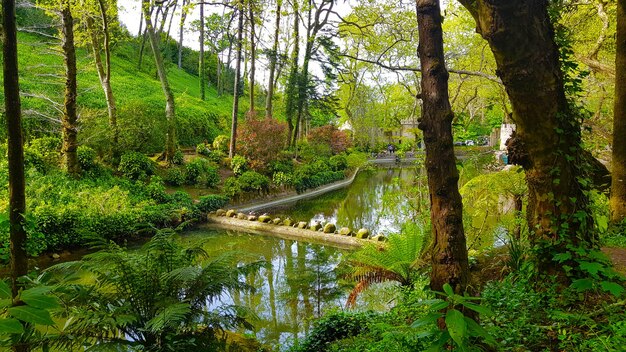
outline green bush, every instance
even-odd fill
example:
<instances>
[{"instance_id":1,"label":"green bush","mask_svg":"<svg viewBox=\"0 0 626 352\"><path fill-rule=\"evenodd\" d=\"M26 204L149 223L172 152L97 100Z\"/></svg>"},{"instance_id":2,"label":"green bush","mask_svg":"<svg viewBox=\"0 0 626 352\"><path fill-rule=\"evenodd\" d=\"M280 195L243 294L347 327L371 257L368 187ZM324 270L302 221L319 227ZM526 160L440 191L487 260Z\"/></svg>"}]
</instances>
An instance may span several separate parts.
<instances>
[{"instance_id":1,"label":"green bush","mask_svg":"<svg viewBox=\"0 0 626 352\"><path fill-rule=\"evenodd\" d=\"M83 171L87 171L91 170L95 168L97 164L95 158L96 160L96 154L95 150L88 146L80 145L77 150L78 161L80 166Z\"/></svg>"},{"instance_id":2,"label":"green bush","mask_svg":"<svg viewBox=\"0 0 626 352\"><path fill-rule=\"evenodd\" d=\"M223 191L225 194L231 197L235 197L241 194L242 190L238 181L237 178L233 177L228 177L224 182Z\"/></svg>"},{"instance_id":3,"label":"green bush","mask_svg":"<svg viewBox=\"0 0 626 352\"><path fill-rule=\"evenodd\" d=\"M27 148L31 151L41 156L46 166L56 168L59 164L61 153L61 139L57 137L41 137L33 140Z\"/></svg>"},{"instance_id":4,"label":"green bush","mask_svg":"<svg viewBox=\"0 0 626 352\"><path fill-rule=\"evenodd\" d=\"M152 176L149 183L146 186L146 190L150 198L154 200L159 203L164 203L168 202L171 198L165 191L165 187L163 179L157 176Z\"/></svg>"},{"instance_id":5,"label":"green bush","mask_svg":"<svg viewBox=\"0 0 626 352\"><path fill-rule=\"evenodd\" d=\"M223 207L226 205L229 199L228 197L220 195L209 195L200 197L197 207L199 210L205 213L211 212Z\"/></svg>"},{"instance_id":6,"label":"green bush","mask_svg":"<svg viewBox=\"0 0 626 352\"><path fill-rule=\"evenodd\" d=\"M228 150L230 138L228 136L224 135L218 135L213 141L212 145L214 150L220 151L224 153Z\"/></svg>"},{"instance_id":7,"label":"green bush","mask_svg":"<svg viewBox=\"0 0 626 352\"><path fill-rule=\"evenodd\" d=\"M209 187L215 187L219 182L219 177L218 168L214 166L208 161L205 159L200 158L196 158L191 161L185 165L185 182L191 185L195 184L202 183Z\"/></svg>"},{"instance_id":8,"label":"green bush","mask_svg":"<svg viewBox=\"0 0 626 352\"><path fill-rule=\"evenodd\" d=\"M203 143L198 144L196 147L196 153L200 155L208 156L209 155L211 151L208 145L203 142Z\"/></svg>"},{"instance_id":9,"label":"green bush","mask_svg":"<svg viewBox=\"0 0 626 352\"><path fill-rule=\"evenodd\" d=\"M370 312L333 312L328 314L316 321L313 330L307 336L303 343L293 349L292 352L323 352L328 351L330 346L333 342L362 334L369 330L368 322L375 314Z\"/></svg>"},{"instance_id":10,"label":"green bush","mask_svg":"<svg viewBox=\"0 0 626 352\"><path fill-rule=\"evenodd\" d=\"M347 158L343 155L334 155L336 156L332 156L329 160L329 164L332 171L342 171L346 169L347 169L348 165Z\"/></svg>"},{"instance_id":11,"label":"green bush","mask_svg":"<svg viewBox=\"0 0 626 352\"><path fill-rule=\"evenodd\" d=\"M136 152L127 152L122 155L120 161L118 169L124 176L130 179L134 180L138 180L143 179L148 176L153 175L156 170L156 166L155 162L142 153Z\"/></svg>"},{"instance_id":12,"label":"green bush","mask_svg":"<svg viewBox=\"0 0 626 352\"><path fill-rule=\"evenodd\" d=\"M181 169L176 167L172 167L167 170L164 177L164 182L169 185L174 186L180 186L184 184L186 179L186 177L184 173Z\"/></svg>"},{"instance_id":13,"label":"green bush","mask_svg":"<svg viewBox=\"0 0 626 352\"><path fill-rule=\"evenodd\" d=\"M279 171L280 172L275 172L272 177L272 181L275 185L280 186L289 186L293 185L293 175L294 174L281 172Z\"/></svg>"},{"instance_id":14,"label":"green bush","mask_svg":"<svg viewBox=\"0 0 626 352\"><path fill-rule=\"evenodd\" d=\"M207 159L219 165L222 164L223 158L224 160L225 155L224 153L218 150L212 150L214 151L209 151L207 155L206 154Z\"/></svg>"},{"instance_id":15,"label":"green bush","mask_svg":"<svg viewBox=\"0 0 626 352\"><path fill-rule=\"evenodd\" d=\"M310 189L319 187L323 185L341 180L345 177L345 173L342 171L331 171L326 160L325 159L321 159L311 164L307 164L303 165L294 173L293 182L297 192L300 193Z\"/></svg>"},{"instance_id":16,"label":"green bush","mask_svg":"<svg viewBox=\"0 0 626 352\"><path fill-rule=\"evenodd\" d=\"M183 165L184 163L184 156L183 152L179 149L177 149L174 154L172 158L172 163L175 165Z\"/></svg>"},{"instance_id":17,"label":"green bush","mask_svg":"<svg viewBox=\"0 0 626 352\"><path fill-rule=\"evenodd\" d=\"M366 165L368 161L368 157L366 153L358 152L354 152L356 153L351 153L346 156L346 160L347 162L348 168L353 169Z\"/></svg>"},{"instance_id":18,"label":"green bush","mask_svg":"<svg viewBox=\"0 0 626 352\"><path fill-rule=\"evenodd\" d=\"M281 172L286 174L293 173L294 169L294 167L293 160L289 158L285 158L285 159L278 160L274 162L270 165L270 170L274 173Z\"/></svg>"},{"instance_id":19,"label":"green bush","mask_svg":"<svg viewBox=\"0 0 626 352\"><path fill-rule=\"evenodd\" d=\"M231 160L230 166L236 176L239 176L243 174L248 168L248 166L247 161L245 157L239 155L235 155Z\"/></svg>"},{"instance_id":20,"label":"green bush","mask_svg":"<svg viewBox=\"0 0 626 352\"><path fill-rule=\"evenodd\" d=\"M270 182L268 177L254 171L245 171L237 180L242 191L247 192L259 192L268 191Z\"/></svg>"}]
</instances>

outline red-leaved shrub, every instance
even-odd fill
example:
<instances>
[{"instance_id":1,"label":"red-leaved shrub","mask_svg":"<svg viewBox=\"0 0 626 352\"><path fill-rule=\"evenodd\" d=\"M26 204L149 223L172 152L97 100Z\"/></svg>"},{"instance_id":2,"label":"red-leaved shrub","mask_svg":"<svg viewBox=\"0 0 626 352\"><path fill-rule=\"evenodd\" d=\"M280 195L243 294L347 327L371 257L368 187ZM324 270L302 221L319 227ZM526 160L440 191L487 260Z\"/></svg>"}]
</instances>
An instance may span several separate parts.
<instances>
[{"instance_id":1,"label":"red-leaved shrub","mask_svg":"<svg viewBox=\"0 0 626 352\"><path fill-rule=\"evenodd\" d=\"M271 118L267 118L262 120L253 119L249 119L241 125L238 132L239 140L238 152L247 158L250 168L259 172L266 172L270 163L279 159L280 152L283 150L286 144L287 132L287 125Z\"/></svg>"},{"instance_id":2,"label":"red-leaved shrub","mask_svg":"<svg viewBox=\"0 0 626 352\"><path fill-rule=\"evenodd\" d=\"M335 125L323 125L325 126L318 127L311 130L307 138L309 143L314 146L319 145L324 145L329 146L332 154L335 155L343 152L350 147L351 142L348 136L345 132L340 130Z\"/></svg>"}]
</instances>

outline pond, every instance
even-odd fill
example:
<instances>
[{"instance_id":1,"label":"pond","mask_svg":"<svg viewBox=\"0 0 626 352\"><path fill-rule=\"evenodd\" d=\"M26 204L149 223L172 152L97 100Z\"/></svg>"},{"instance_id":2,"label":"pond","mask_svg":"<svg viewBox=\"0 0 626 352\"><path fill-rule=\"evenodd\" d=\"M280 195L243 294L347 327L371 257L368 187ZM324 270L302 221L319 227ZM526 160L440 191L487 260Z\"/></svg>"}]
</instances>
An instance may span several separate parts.
<instances>
[{"instance_id":1,"label":"pond","mask_svg":"<svg viewBox=\"0 0 626 352\"><path fill-rule=\"evenodd\" d=\"M418 171L415 167L379 167L372 170L365 170L358 174L350 187L331 192L315 198L300 200L294 203L282 205L278 207L264 209L257 212L260 214L264 212L283 218L288 217L300 221L309 221L328 222L336 224L338 228L347 227L354 229L366 228L373 234L381 234L399 233L403 224L412 219L411 211L406 211L409 207L409 198L403 194L405 186L413 182Z\"/></svg>"},{"instance_id":2,"label":"pond","mask_svg":"<svg viewBox=\"0 0 626 352\"><path fill-rule=\"evenodd\" d=\"M238 251L247 258L264 260L271 265L245 278L246 282L257 289L254 293L232 292L221 297L221 304L235 304L245 306L259 317L252 321L255 331L238 331L247 334L254 334L259 341L278 350L284 350L297 339L303 337L312 327L313 319L322 315L326 311L333 308L340 309L344 307L349 290L341 281L341 275L336 269L345 251L336 248L280 239L275 237L209 229L199 229L187 233L180 238L183 243L190 246L201 246L210 254L215 254L230 250ZM383 286L369 291L358 301L358 308L380 310L385 309L394 296L391 290Z\"/></svg>"}]
</instances>

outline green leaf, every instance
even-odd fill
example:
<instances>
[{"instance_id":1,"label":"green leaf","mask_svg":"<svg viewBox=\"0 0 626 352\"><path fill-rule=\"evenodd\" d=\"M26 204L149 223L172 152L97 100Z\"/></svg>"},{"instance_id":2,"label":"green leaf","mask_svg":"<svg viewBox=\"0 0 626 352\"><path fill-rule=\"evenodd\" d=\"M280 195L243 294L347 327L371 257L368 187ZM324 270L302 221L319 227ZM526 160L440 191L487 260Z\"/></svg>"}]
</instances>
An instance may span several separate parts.
<instances>
[{"instance_id":1,"label":"green leaf","mask_svg":"<svg viewBox=\"0 0 626 352\"><path fill-rule=\"evenodd\" d=\"M55 325L51 318L49 312L46 310L35 308L28 306L16 306L8 309L10 315L22 321L29 323L44 325Z\"/></svg>"},{"instance_id":2,"label":"green leaf","mask_svg":"<svg viewBox=\"0 0 626 352\"><path fill-rule=\"evenodd\" d=\"M554 261L561 263L572 258L572 254L570 252L566 252L564 253L559 253L554 255L553 258Z\"/></svg>"},{"instance_id":3,"label":"green leaf","mask_svg":"<svg viewBox=\"0 0 626 352\"><path fill-rule=\"evenodd\" d=\"M443 316L443 314L442 313L432 312L434 313L430 313L423 317L413 322L414 323L410 326L413 328L419 328L423 326L429 325L433 323Z\"/></svg>"},{"instance_id":4,"label":"green leaf","mask_svg":"<svg viewBox=\"0 0 626 352\"><path fill-rule=\"evenodd\" d=\"M53 296L40 294L32 292L24 291L21 295L21 300L25 302L29 306L36 308L43 309L49 309L56 308L60 307L56 297Z\"/></svg>"},{"instance_id":5,"label":"green leaf","mask_svg":"<svg viewBox=\"0 0 626 352\"><path fill-rule=\"evenodd\" d=\"M600 285L603 291L610 292L613 296L617 297L621 296L624 292L625 291L624 287L614 282L606 281L602 281Z\"/></svg>"},{"instance_id":6,"label":"green leaf","mask_svg":"<svg viewBox=\"0 0 626 352\"><path fill-rule=\"evenodd\" d=\"M452 288L449 283L445 283L443 286L443 289L445 293L449 296L452 296L454 293Z\"/></svg>"},{"instance_id":7,"label":"green leaf","mask_svg":"<svg viewBox=\"0 0 626 352\"><path fill-rule=\"evenodd\" d=\"M479 313L480 315L485 316L492 316L493 312L488 308L487 307L468 302L462 302L462 305L470 309Z\"/></svg>"},{"instance_id":8,"label":"green leaf","mask_svg":"<svg viewBox=\"0 0 626 352\"><path fill-rule=\"evenodd\" d=\"M593 280L589 278L584 278L586 279L580 279L574 280L570 286L571 287L576 290L576 291L581 292L589 290L593 288Z\"/></svg>"},{"instance_id":9,"label":"green leaf","mask_svg":"<svg viewBox=\"0 0 626 352\"><path fill-rule=\"evenodd\" d=\"M495 338L488 333L488 331L475 321L468 317L464 317L468 328L469 335L476 337L482 337L486 343L491 346L495 346L496 342Z\"/></svg>"},{"instance_id":10,"label":"green leaf","mask_svg":"<svg viewBox=\"0 0 626 352\"><path fill-rule=\"evenodd\" d=\"M24 332L24 330L22 325L17 319L7 318L3 318L5 319L0 319L0 335L1 333L8 334L20 334Z\"/></svg>"},{"instance_id":11,"label":"green leaf","mask_svg":"<svg viewBox=\"0 0 626 352\"><path fill-rule=\"evenodd\" d=\"M5 281L1 280L0 281L0 299L10 299L12 298L12 294L11 289L7 283Z\"/></svg>"},{"instance_id":12,"label":"green leaf","mask_svg":"<svg viewBox=\"0 0 626 352\"><path fill-rule=\"evenodd\" d=\"M596 275L599 271L603 270L605 266L603 264L596 262L581 261L580 264L580 268L585 271L593 275Z\"/></svg>"},{"instance_id":13,"label":"green leaf","mask_svg":"<svg viewBox=\"0 0 626 352\"><path fill-rule=\"evenodd\" d=\"M431 306L430 305L430 310L433 311L439 311L448 307L449 305L449 303L445 301L441 301L441 302L435 304Z\"/></svg>"},{"instance_id":14,"label":"green leaf","mask_svg":"<svg viewBox=\"0 0 626 352\"><path fill-rule=\"evenodd\" d=\"M445 322L449 333L451 337L459 346L463 345L464 340L467 335L467 325L465 321L464 316L461 312L455 309L451 309L446 313Z\"/></svg>"}]
</instances>

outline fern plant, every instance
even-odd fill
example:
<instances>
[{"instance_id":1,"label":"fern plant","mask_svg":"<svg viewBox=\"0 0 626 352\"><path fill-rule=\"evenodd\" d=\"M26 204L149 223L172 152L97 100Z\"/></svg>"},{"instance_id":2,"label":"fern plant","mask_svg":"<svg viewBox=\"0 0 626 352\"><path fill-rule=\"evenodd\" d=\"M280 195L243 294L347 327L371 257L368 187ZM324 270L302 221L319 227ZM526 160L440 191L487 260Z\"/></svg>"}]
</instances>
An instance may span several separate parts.
<instances>
[{"instance_id":1,"label":"fern plant","mask_svg":"<svg viewBox=\"0 0 626 352\"><path fill-rule=\"evenodd\" d=\"M213 346L219 343L220 331L241 326L248 328L252 327L248 321L249 314L243 307L219 304L218 299L225 292L233 290L253 290L242 279L246 274L259 268L264 262L255 261L240 265L237 253L226 253L210 259L202 248L185 249L175 241L173 230L164 230L159 233L139 251L130 252L114 244L109 244L103 250L86 256L82 261L60 264L50 269L54 273L64 274L59 286L64 287L66 308L63 315L67 322L56 344L60 347L68 349L74 345L90 346L99 349L108 346L117 348L134 346L149 351L184 351Z\"/></svg>"},{"instance_id":2,"label":"fern plant","mask_svg":"<svg viewBox=\"0 0 626 352\"><path fill-rule=\"evenodd\" d=\"M373 284L392 281L398 283L402 286L410 286L419 276L424 265L420 259L425 238L423 226L411 222L410 226L405 226L401 234L396 234L389 236L386 246L370 243L348 256L347 262L351 269L347 277L357 282L354 288L348 297L346 305L350 307L355 305L357 296Z\"/></svg>"}]
</instances>

